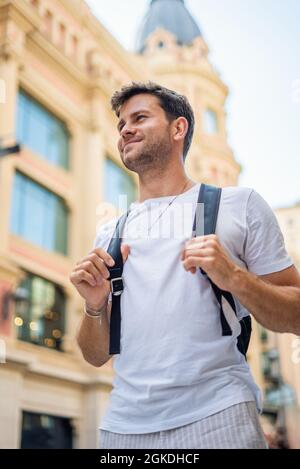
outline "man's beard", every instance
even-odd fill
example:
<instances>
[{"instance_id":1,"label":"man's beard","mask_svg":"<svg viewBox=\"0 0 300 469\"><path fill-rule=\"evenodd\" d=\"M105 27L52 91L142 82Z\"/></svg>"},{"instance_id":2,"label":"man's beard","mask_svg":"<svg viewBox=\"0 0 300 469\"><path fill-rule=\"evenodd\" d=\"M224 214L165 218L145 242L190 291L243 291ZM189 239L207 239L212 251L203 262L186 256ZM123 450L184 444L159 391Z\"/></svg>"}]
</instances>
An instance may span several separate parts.
<instances>
[{"instance_id":1,"label":"man's beard","mask_svg":"<svg viewBox=\"0 0 300 469\"><path fill-rule=\"evenodd\" d=\"M143 148L137 153L132 152L133 154L132 159L129 155L128 159L121 154L122 161L127 169L134 172L138 174L142 174L146 171L152 170L156 172L164 169L169 161L171 154L172 148L170 140L168 134L159 140L154 141L144 144Z\"/></svg>"}]
</instances>

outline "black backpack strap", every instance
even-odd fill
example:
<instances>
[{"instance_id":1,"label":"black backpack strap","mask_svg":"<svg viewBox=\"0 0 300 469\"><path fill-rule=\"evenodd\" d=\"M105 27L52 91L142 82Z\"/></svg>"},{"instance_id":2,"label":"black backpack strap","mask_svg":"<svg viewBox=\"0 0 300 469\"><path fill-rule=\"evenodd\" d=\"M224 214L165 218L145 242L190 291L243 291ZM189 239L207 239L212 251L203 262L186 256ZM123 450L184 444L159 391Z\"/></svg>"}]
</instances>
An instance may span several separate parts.
<instances>
[{"instance_id":1,"label":"black backpack strap","mask_svg":"<svg viewBox=\"0 0 300 469\"><path fill-rule=\"evenodd\" d=\"M222 189L212 186L201 184L198 200L198 204L204 204L202 205L197 205L196 214L193 229L193 235L196 236L215 234L218 215L222 191ZM236 315L237 315L236 307L234 299L230 292L223 290L216 286L213 282L202 269L200 269L202 274L206 276L210 283L219 305L221 327L223 336L228 336L232 335L232 331L228 323L223 310L222 298L225 298ZM250 339L251 331L251 317L248 316L240 320L241 332L237 341L237 346L240 352L244 355L246 355ZM203 217L204 225L201 221Z\"/></svg>"},{"instance_id":2,"label":"black backpack strap","mask_svg":"<svg viewBox=\"0 0 300 469\"><path fill-rule=\"evenodd\" d=\"M220 203L222 191L223 189L212 186L204 184L201 184L199 194L198 200L198 204L203 204L204 212L204 231L202 235L206 235L215 234ZM196 234L196 236L200 236L201 234ZM196 232L197 231L197 227L195 227Z\"/></svg>"},{"instance_id":3,"label":"black backpack strap","mask_svg":"<svg viewBox=\"0 0 300 469\"><path fill-rule=\"evenodd\" d=\"M215 234L219 208L222 191L222 189L204 184L201 184L193 229L194 236L199 236ZM210 283L219 305L220 315L220 319L222 330L222 335L227 336L232 335L232 331L228 323L223 310L222 297L223 295L225 297L235 312L236 313L235 303L231 294L220 289L213 282L202 269L200 269L202 274L206 276ZM204 225L200 223L203 216ZM200 212L202 216L199 216Z\"/></svg>"},{"instance_id":4,"label":"black backpack strap","mask_svg":"<svg viewBox=\"0 0 300 469\"><path fill-rule=\"evenodd\" d=\"M115 260L115 264L113 268L108 268L110 274L112 297L112 303L110 325L110 346L109 355L120 354L121 314L120 301L124 286L122 277L123 271L123 261L121 251L122 234L129 212L126 212L118 221L107 251ZM206 235L215 233L222 189L202 184L199 192L198 203L197 207L193 229L193 236L199 236ZM220 311L220 318L223 336L227 336L232 335L232 331L228 323L223 310L222 297L226 298L236 315L236 308L232 293L220 289L213 283L202 269L200 269L203 275L207 277L213 290L219 305ZM248 316L240 320L241 329L241 333L238 338L237 345L240 352L246 355L250 338L251 330L251 317ZM204 228L200 222L202 218L199 214L204 208Z\"/></svg>"},{"instance_id":5,"label":"black backpack strap","mask_svg":"<svg viewBox=\"0 0 300 469\"><path fill-rule=\"evenodd\" d=\"M238 349L246 358L246 355L250 341L252 329L252 323L251 316L249 315L244 317L239 321L240 323L241 329L241 333L238 337L237 344Z\"/></svg>"},{"instance_id":6,"label":"black backpack strap","mask_svg":"<svg viewBox=\"0 0 300 469\"><path fill-rule=\"evenodd\" d=\"M120 354L121 317L121 297L124 287L122 276L123 272L123 261L121 251L122 234L129 212L128 212L121 216L117 223L115 230L107 251L115 261L115 264L112 268L108 267L110 274L112 301L110 324L110 344L109 355Z\"/></svg>"}]
</instances>

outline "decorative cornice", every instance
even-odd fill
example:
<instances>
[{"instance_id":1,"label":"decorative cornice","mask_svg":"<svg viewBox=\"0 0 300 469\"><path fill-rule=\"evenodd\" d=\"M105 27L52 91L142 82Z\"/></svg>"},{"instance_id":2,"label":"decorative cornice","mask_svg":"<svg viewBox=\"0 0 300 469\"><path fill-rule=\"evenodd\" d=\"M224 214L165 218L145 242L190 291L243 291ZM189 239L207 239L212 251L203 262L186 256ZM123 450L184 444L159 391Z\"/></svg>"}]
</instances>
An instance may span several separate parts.
<instances>
[{"instance_id":1,"label":"decorative cornice","mask_svg":"<svg viewBox=\"0 0 300 469\"><path fill-rule=\"evenodd\" d=\"M154 61L152 68L156 75L163 74L168 75L176 75L174 74L182 75L189 74L200 75L201 77L210 81L217 85L224 94L225 98L228 94L229 90L227 86L221 79L217 73L212 69L211 70L203 67L201 64L183 63L160 63L156 65Z\"/></svg>"},{"instance_id":2,"label":"decorative cornice","mask_svg":"<svg viewBox=\"0 0 300 469\"><path fill-rule=\"evenodd\" d=\"M84 69L82 65L75 62L63 52L48 38L42 32L42 19L33 7L24 0L3 0L0 7L0 21L7 25L3 28L5 32L2 44L0 43L0 56L6 60L12 57L17 60L21 61L25 45L31 47L39 48L42 53L71 77L87 89L95 89L100 88L104 90L106 94L111 95L112 91L119 87L125 82L135 78L142 79L134 56L126 52L121 45L105 28L92 13L89 8L83 0L61 0L62 4L74 18L78 25L90 35L94 42L90 52L93 62L91 70ZM112 62L115 67L110 67ZM15 27L11 26L11 21Z\"/></svg>"},{"instance_id":3,"label":"decorative cornice","mask_svg":"<svg viewBox=\"0 0 300 469\"><path fill-rule=\"evenodd\" d=\"M3 34L0 43L0 58L5 61L12 59L17 61L21 59L24 47L26 35L40 27L40 19L34 10L32 10L27 3L21 0L4 0L0 5L0 23L2 26Z\"/></svg>"},{"instance_id":4,"label":"decorative cornice","mask_svg":"<svg viewBox=\"0 0 300 469\"><path fill-rule=\"evenodd\" d=\"M128 74L129 78L133 77L138 80L142 80L143 76L137 68L134 58L105 27L94 15L89 7L84 0L59 0L63 5L83 29L84 28L92 35L101 54L106 54L113 59L122 71Z\"/></svg>"},{"instance_id":5,"label":"decorative cornice","mask_svg":"<svg viewBox=\"0 0 300 469\"><path fill-rule=\"evenodd\" d=\"M0 43L0 59L4 61L7 61L11 59L18 61L20 58L19 50L11 43L7 41L7 42Z\"/></svg>"},{"instance_id":6,"label":"decorative cornice","mask_svg":"<svg viewBox=\"0 0 300 469\"><path fill-rule=\"evenodd\" d=\"M10 20L16 23L22 30L26 34L36 29L40 28L41 24L41 19L33 8L23 0L2 0L0 7L0 22L6 22Z\"/></svg>"},{"instance_id":7,"label":"decorative cornice","mask_svg":"<svg viewBox=\"0 0 300 469\"><path fill-rule=\"evenodd\" d=\"M51 42L42 35L39 30L31 34L28 41L28 45L33 48L39 49L45 56L52 60L73 78L75 77L77 82L84 86L89 86L89 78L84 70L83 70L70 59L66 56Z\"/></svg>"}]
</instances>

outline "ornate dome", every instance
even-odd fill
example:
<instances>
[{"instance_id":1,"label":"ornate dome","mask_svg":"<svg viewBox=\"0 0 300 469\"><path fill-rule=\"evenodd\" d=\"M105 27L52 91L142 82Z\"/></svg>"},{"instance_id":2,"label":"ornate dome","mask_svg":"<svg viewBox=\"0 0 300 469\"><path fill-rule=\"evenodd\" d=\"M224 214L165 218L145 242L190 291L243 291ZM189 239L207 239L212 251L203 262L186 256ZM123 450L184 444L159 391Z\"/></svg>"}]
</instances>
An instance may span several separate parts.
<instances>
[{"instance_id":1,"label":"ornate dome","mask_svg":"<svg viewBox=\"0 0 300 469\"><path fill-rule=\"evenodd\" d=\"M142 24L142 26L138 35L137 46L137 51L141 53L144 51L147 39L157 28L162 28L172 33L177 39L177 43L180 45L184 45L191 44L196 37L202 36L201 32L197 24L187 9L184 3L184 0L152 0L150 6L149 10Z\"/></svg>"}]
</instances>

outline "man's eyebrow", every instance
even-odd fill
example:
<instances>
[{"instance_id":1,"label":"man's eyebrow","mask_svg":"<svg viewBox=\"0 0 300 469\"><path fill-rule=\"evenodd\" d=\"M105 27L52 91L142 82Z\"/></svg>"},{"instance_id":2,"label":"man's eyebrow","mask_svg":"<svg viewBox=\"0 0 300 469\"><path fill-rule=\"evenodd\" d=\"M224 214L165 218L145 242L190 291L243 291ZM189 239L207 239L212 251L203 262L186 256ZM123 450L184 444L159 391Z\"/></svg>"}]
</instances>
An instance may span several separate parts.
<instances>
[{"instance_id":1,"label":"man's eyebrow","mask_svg":"<svg viewBox=\"0 0 300 469\"><path fill-rule=\"evenodd\" d=\"M141 109L137 111L136 111L129 116L130 118L131 116L131 118L136 116L141 113L145 113L149 114L152 112L148 109ZM119 130L121 126L125 123L124 119L120 119L120 120L117 127L118 129Z\"/></svg>"},{"instance_id":2,"label":"man's eyebrow","mask_svg":"<svg viewBox=\"0 0 300 469\"><path fill-rule=\"evenodd\" d=\"M131 116L135 116L141 113L150 113L150 110L145 108L144 110L143 108L131 114Z\"/></svg>"}]
</instances>

